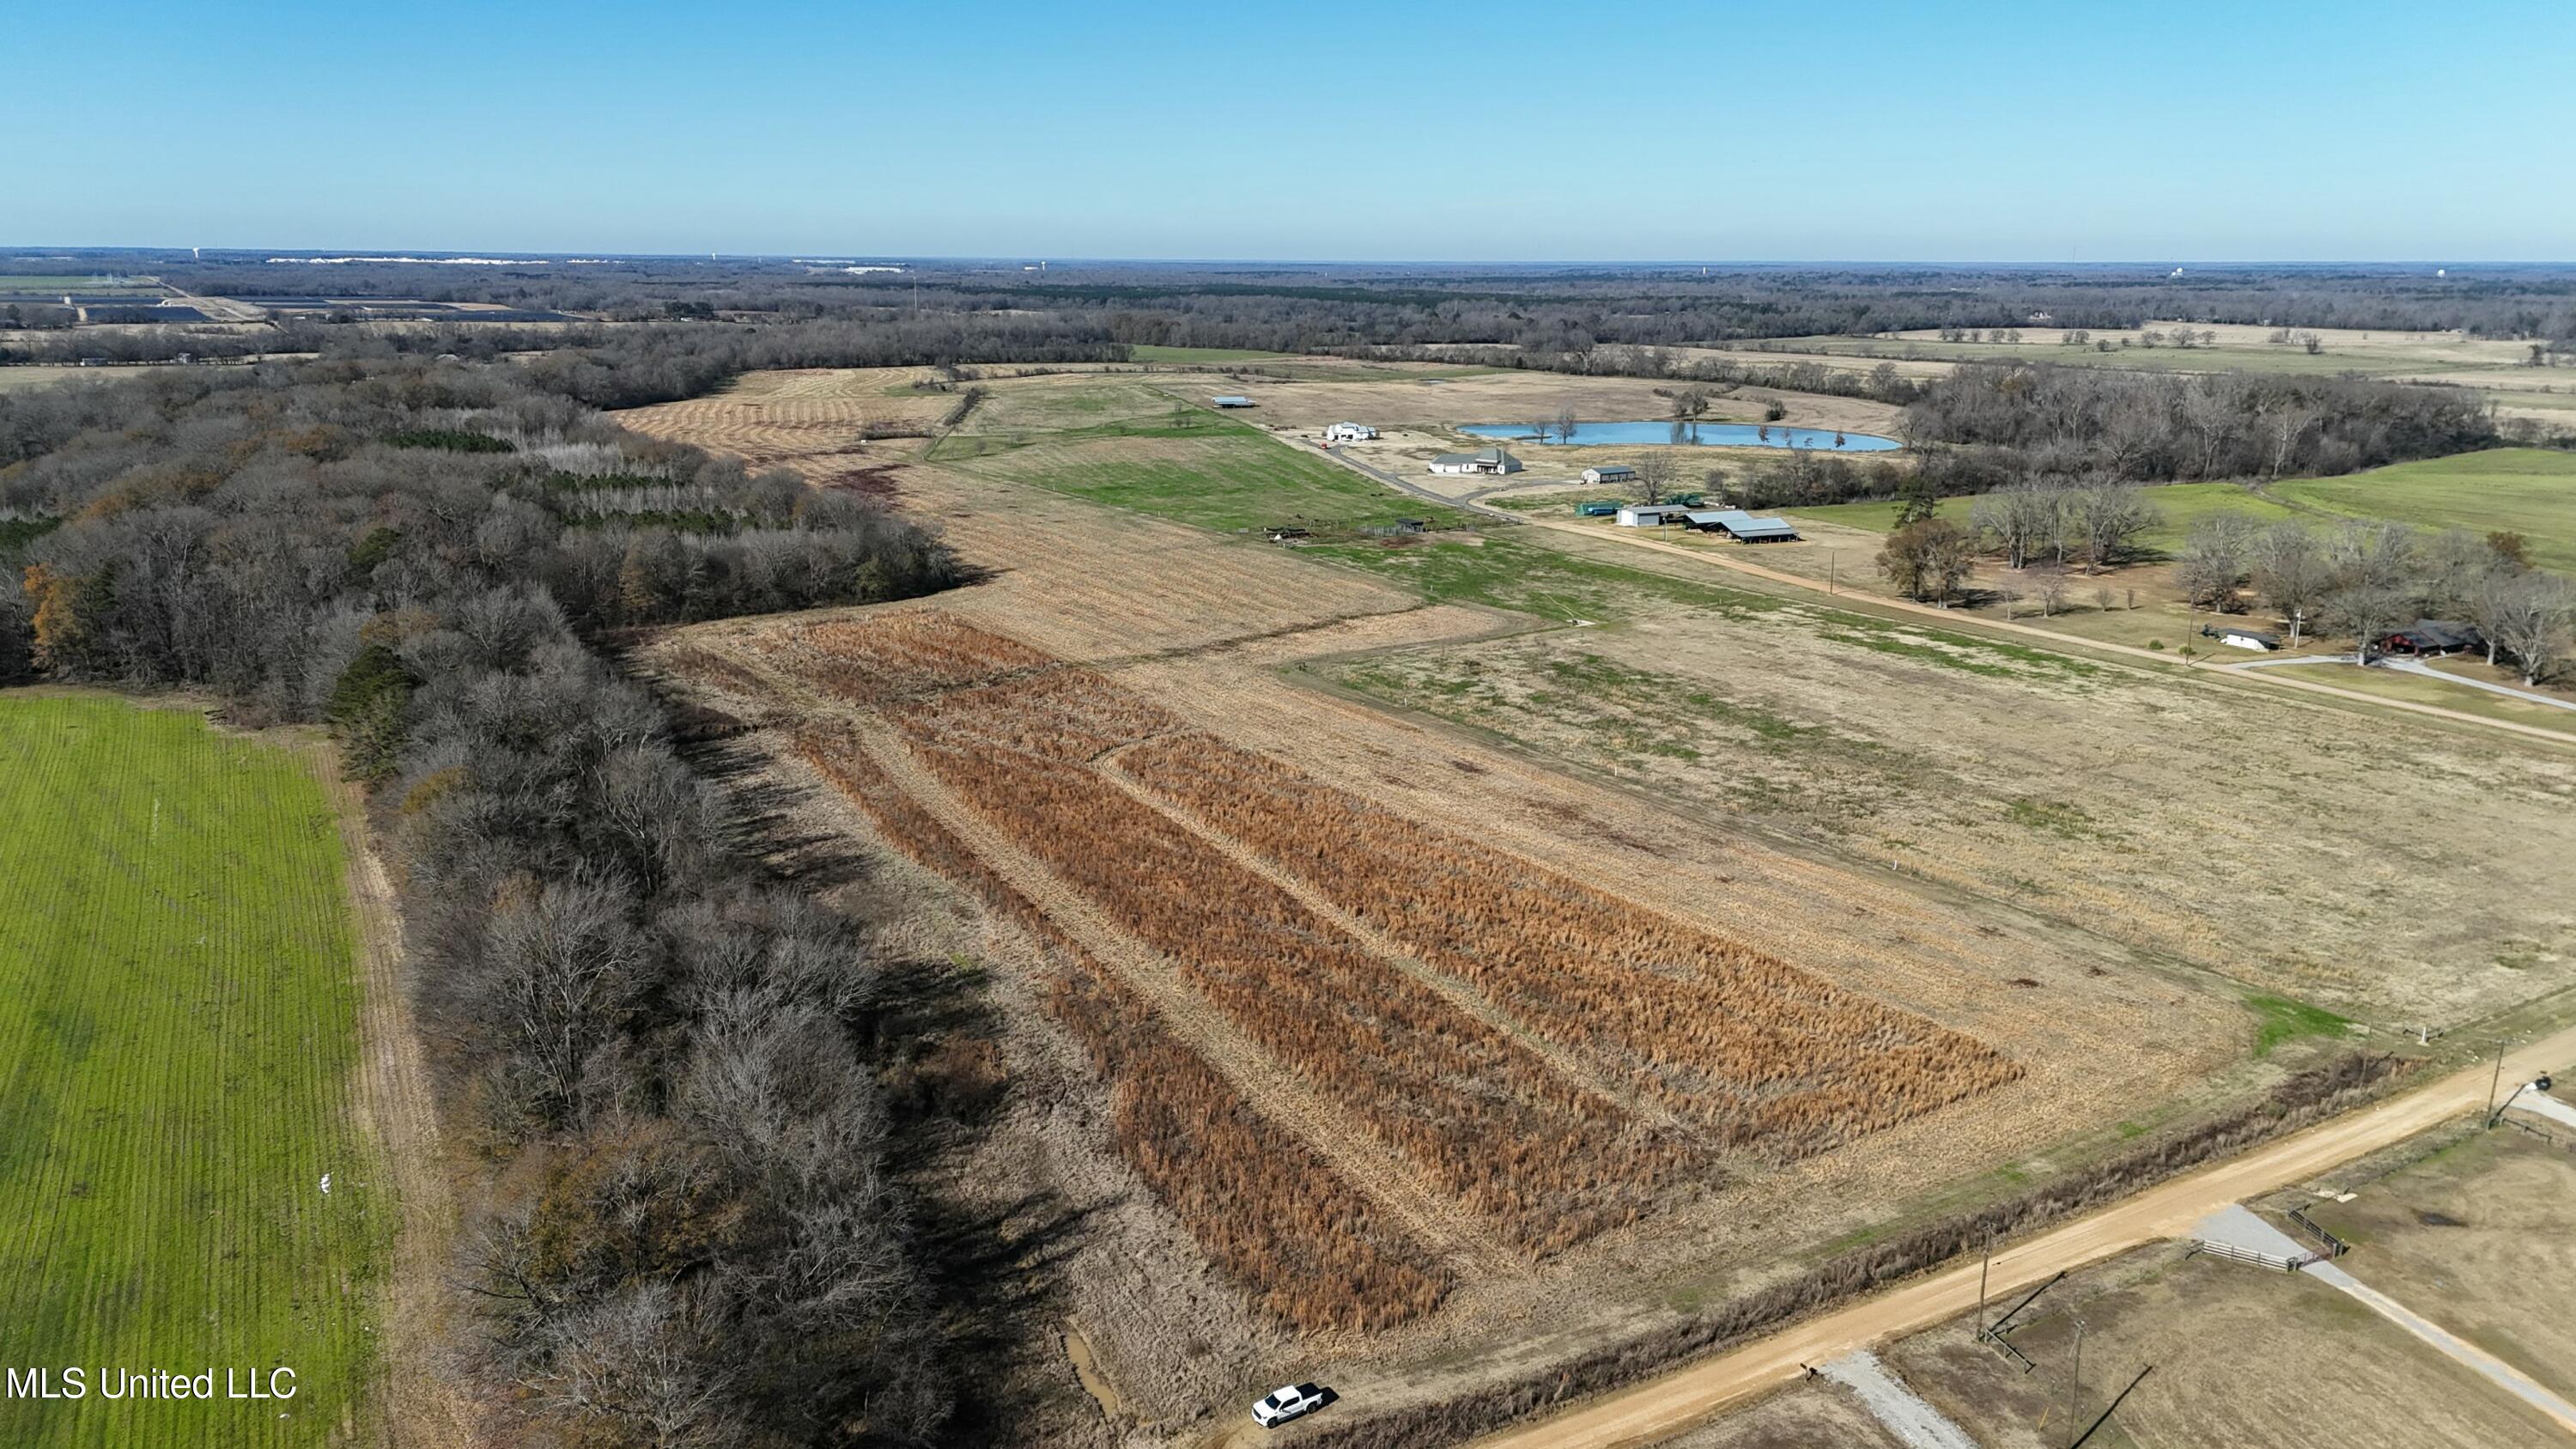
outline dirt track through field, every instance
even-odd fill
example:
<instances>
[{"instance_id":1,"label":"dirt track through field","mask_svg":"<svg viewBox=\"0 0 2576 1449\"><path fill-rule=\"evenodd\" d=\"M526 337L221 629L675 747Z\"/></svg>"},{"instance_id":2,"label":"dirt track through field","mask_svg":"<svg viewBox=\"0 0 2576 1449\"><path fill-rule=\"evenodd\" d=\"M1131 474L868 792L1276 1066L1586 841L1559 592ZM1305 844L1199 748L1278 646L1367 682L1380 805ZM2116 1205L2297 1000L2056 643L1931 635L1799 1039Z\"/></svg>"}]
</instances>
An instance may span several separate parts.
<instances>
[{"instance_id":1,"label":"dirt track through field","mask_svg":"<svg viewBox=\"0 0 2576 1449\"><path fill-rule=\"evenodd\" d=\"M2208 1214L2249 1197L2280 1189L2484 1107L2493 1079L2493 1067L2478 1065L2381 1104L2353 1112L2219 1164L2177 1178L1995 1254L1987 1292L1996 1297L2135 1248L2181 1235ZM1981 1265L1968 1261L1567 1412L1478 1441L1487 1449L1599 1449L1656 1443L1713 1415L1735 1401L1799 1377L1805 1364L1817 1363L1946 1321L1976 1306ZM2505 1075L2531 1075L2563 1064L2576 1050L2576 1027L2512 1052Z\"/></svg>"},{"instance_id":2,"label":"dirt track through field","mask_svg":"<svg viewBox=\"0 0 2576 1449\"><path fill-rule=\"evenodd\" d=\"M393 885L366 825L364 791L342 779L336 757L328 757L316 771L330 786L342 836L363 981L360 1022L362 1054L356 1104L358 1118L376 1141L399 1208L384 1324L386 1389L385 1442L394 1446L472 1446L484 1442L459 1384L439 1372L439 1345L448 1308L443 1287L455 1221L454 1203L444 1174L440 1127L404 980L402 927Z\"/></svg>"},{"instance_id":3,"label":"dirt track through field","mask_svg":"<svg viewBox=\"0 0 2576 1449\"><path fill-rule=\"evenodd\" d=\"M1490 1276L1527 1272L1527 1265L1501 1245L1473 1215L1422 1185L1412 1170L1337 1107L1299 1082L1179 978L1168 962L1138 946L1080 895L1064 886L1042 862L1007 837L915 760L900 737L881 722L870 718L857 724L869 758L920 805L938 816L980 859L1128 984L1152 1001L1166 1028L1234 1086L1267 1119L1300 1136L1351 1185L1462 1270Z\"/></svg>"}]
</instances>

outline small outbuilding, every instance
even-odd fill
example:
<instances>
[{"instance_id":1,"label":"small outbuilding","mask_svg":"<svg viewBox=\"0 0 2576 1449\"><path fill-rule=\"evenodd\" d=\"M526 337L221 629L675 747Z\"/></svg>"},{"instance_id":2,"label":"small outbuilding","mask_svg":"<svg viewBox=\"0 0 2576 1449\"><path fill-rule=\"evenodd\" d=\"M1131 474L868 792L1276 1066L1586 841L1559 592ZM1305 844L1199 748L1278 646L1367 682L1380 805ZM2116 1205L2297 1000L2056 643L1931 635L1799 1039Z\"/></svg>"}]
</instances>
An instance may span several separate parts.
<instances>
[{"instance_id":1,"label":"small outbuilding","mask_svg":"<svg viewBox=\"0 0 2576 1449\"><path fill-rule=\"evenodd\" d=\"M2203 636L2214 638L2223 646L2239 648L2257 652L2271 652L2283 647L2279 635L2247 626L2204 626L2201 631Z\"/></svg>"},{"instance_id":2,"label":"small outbuilding","mask_svg":"<svg viewBox=\"0 0 2576 1449\"><path fill-rule=\"evenodd\" d=\"M1239 395L1217 395L1211 400L1215 406L1221 408L1248 408L1256 406L1254 401L1247 396Z\"/></svg>"},{"instance_id":3,"label":"small outbuilding","mask_svg":"<svg viewBox=\"0 0 2576 1449\"><path fill-rule=\"evenodd\" d=\"M1632 466L1611 464L1584 469L1581 477L1585 483L1591 485L1626 484L1633 483L1636 477L1636 471Z\"/></svg>"},{"instance_id":4,"label":"small outbuilding","mask_svg":"<svg viewBox=\"0 0 2576 1449\"><path fill-rule=\"evenodd\" d=\"M1685 521L1690 510L1685 504L1638 504L1622 506L1616 513L1616 522L1619 526L1638 527L1656 527Z\"/></svg>"},{"instance_id":5,"label":"small outbuilding","mask_svg":"<svg viewBox=\"0 0 2576 1449\"><path fill-rule=\"evenodd\" d=\"M1578 504L1577 513L1578 517L1591 518L1614 517L1621 511L1622 505L1616 500L1595 500Z\"/></svg>"},{"instance_id":6,"label":"small outbuilding","mask_svg":"<svg viewBox=\"0 0 2576 1449\"><path fill-rule=\"evenodd\" d=\"M1472 454L1446 454L1436 457L1430 465L1430 471L1437 474L1480 474L1505 475L1522 471L1524 466L1517 458L1497 446Z\"/></svg>"},{"instance_id":7,"label":"small outbuilding","mask_svg":"<svg viewBox=\"0 0 2576 1449\"><path fill-rule=\"evenodd\" d=\"M2411 624L2386 632L2372 641L2373 647L2379 653L2415 657L2441 656L2485 647L2484 637L2474 625L2460 622L2419 619Z\"/></svg>"},{"instance_id":8,"label":"small outbuilding","mask_svg":"<svg viewBox=\"0 0 2576 1449\"><path fill-rule=\"evenodd\" d=\"M1378 430L1371 426L1348 422L1338 422L1325 427L1323 435L1326 441L1333 442L1374 440L1380 436Z\"/></svg>"}]
</instances>

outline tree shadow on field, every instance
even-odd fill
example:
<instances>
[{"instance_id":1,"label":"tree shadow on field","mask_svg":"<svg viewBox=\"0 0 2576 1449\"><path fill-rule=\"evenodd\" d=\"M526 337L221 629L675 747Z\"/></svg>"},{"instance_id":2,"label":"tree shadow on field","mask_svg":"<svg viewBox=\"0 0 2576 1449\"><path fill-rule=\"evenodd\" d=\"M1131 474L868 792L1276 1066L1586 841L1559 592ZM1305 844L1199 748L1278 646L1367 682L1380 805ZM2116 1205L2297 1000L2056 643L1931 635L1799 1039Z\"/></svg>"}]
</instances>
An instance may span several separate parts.
<instances>
[{"instance_id":1,"label":"tree shadow on field","mask_svg":"<svg viewBox=\"0 0 2576 1449\"><path fill-rule=\"evenodd\" d=\"M973 1214L927 1215L914 1245L941 1313L944 1355L956 1364L980 1366L957 1376L955 1413L940 1435L941 1443L964 1446L1026 1442L1030 1428L1058 1407L1048 1397L1055 1374L1004 1371L1010 1359L1056 1358L1058 1338L1052 1333L1031 1333L1030 1325L1060 1323L1070 1314L1063 1283L1068 1261L1085 1239L1091 1217L1115 1203L1076 1209L1052 1192L1039 1192Z\"/></svg>"},{"instance_id":2,"label":"tree shadow on field","mask_svg":"<svg viewBox=\"0 0 2576 1449\"><path fill-rule=\"evenodd\" d=\"M803 808L824 795L817 789L780 778L774 758L746 735L730 734L675 743L685 763L702 779L720 789L728 811L720 842L727 850L758 861L777 876L817 895L866 879L874 872L865 854L842 832L808 823Z\"/></svg>"}]
</instances>

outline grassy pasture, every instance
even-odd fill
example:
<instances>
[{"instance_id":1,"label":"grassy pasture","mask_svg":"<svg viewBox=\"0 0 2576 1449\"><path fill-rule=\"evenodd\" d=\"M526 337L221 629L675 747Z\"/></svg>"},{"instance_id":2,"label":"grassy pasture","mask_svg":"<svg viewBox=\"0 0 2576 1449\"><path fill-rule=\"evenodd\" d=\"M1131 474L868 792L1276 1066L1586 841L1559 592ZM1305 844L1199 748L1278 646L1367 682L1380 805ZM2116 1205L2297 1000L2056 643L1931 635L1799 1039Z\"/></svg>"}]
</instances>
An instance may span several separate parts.
<instances>
[{"instance_id":1,"label":"grassy pasture","mask_svg":"<svg viewBox=\"0 0 2576 1449\"><path fill-rule=\"evenodd\" d=\"M2528 538L2536 563L2576 572L2576 453L2527 448L2506 448L2396 465L2354 474L2281 483L2276 490L2284 499L2326 513L2391 519L2428 528L2460 527L2474 531L2511 530Z\"/></svg>"},{"instance_id":2,"label":"grassy pasture","mask_svg":"<svg viewBox=\"0 0 2576 1449\"><path fill-rule=\"evenodd\" d=\"M1445 525L1461 522L1463 515L1435 503L1402 497L1348 469L1291 448L1250 426L1185 406L1164 413L1056 430L1042 434L960 433L942 440L930 453L931 461L1211 529L1236 531L1290 523L1319 531L1389 525L1404 517Z\"/></svg>"},{"instance_id":3,"label":"grassy pasture","mask_svg":"<svg viewBox=\"0 0 2576 1449\"><path fill-rule=\"evenodd\" d=\"M79 1404L0 1398L0 1441L14 1446L173 1443L251 1445L339 1442L367 1419L374 1368L369 1318L394 1215L350 1110L360 1001L340 839L323 787L291 754L215 732L194 712L142 709L113 698L0 695L0 1063L0 1363L216 1371L292 1367L299 1392L291 1402L104 1401L96 1388Z\"/></svg>"}]
</instances>

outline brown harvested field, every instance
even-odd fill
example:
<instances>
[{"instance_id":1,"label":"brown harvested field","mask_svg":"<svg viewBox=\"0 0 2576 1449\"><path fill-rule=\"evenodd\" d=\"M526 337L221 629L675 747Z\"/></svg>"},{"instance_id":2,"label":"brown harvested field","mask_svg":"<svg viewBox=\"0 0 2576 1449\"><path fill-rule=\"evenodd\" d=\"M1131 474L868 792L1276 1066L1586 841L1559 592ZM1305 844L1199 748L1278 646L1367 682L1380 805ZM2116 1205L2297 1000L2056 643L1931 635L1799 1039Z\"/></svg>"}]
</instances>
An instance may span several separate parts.
<instances>
[{"instance_id":1,"label":"brown harvested field","mask_svg":"<svg viewBox=\"0 0 2576 1449\"><path fill-rule=\"evenodd\" d=\"M2019 1069L1982 1044L1833 987L1775 958L1595 890L1536 863L1416 821L1203 733L1160 737L1117 754L1114 767L1306 881L1440 971L1471 984L1532 1030L1715 1131L1728 1147L1785 1158L1816 1151L2014 1079Z\"/></svg>"},{"instance_id":2,"label":"brown harvested field","mask_svg":"<svg viewBox=\"0 0 2576 1449\"><path fill-rule=\"evenodd\" d=\"M2307 1202L2309 1216L2356 1247L2343 1262L2359 1279L2465 1338L2563 1396L2576 1400L2576 1321L2567 1310L2576 1297L2576 1132L2545 1122L2555 1142L2508 1127L2473 1135L2357 1189L2353 1203Z\"/></svg>"},{"instance_id":3,"label":"brown harvested field","mask_svg":"<svg viewBox=\"0 0 2576 1449\"><path fill-rule=\"evenodd\" d=\"M1291 1131L1264 1115L1199 1055L1171 1037L1150 1004L1127 987L878 768L854 739L814 736L800 742L799 752L870 817L897 847L1050 946L1057 971L1044 983L1047 1006L1079 1040L1112 1093L1114 1147L1217 1264L1249 1289L1264 1307L1303 1329L1388 1328L1436 1308L1448 1286L1448 1274Z\"/></svg>"},{"instance_id":4,"label":"brown harvested field","mask_svg":"<svg viewBox=\"0 0 2576 1449\"><path fill-rule=\"evenodd\" d=\"M2553 884L2576 849L2576 753L2193 682L2164 671L2092 661L1799 603L1667 614L1623 628L1527 636L1484 646L1420 649L1350 662L1336 676L1367 695L1485 731L1699 807L1757 820L1908 874L1976 892L2386 1026L2452 1022L2505 1007L2576 980L2576 906Z\"/></svg>"},{"instance_id":5,"label":"brown harvested field","mask_svg":"<svg viewBox=\"0 0 2576 1449\"><path fill-rule=\"evenodd\" d=\"M1412 595L1356 574L1315 568L1264 544L1101 508L1078 500L910 460L918 443L881 445L857 454L845 437L778 428L761 421L762 373L713 398L629 411L619 419L639 431L751 454L793 469L818 484L854 468L897 463L905 512L937 527L968 561L997 571L989 583L941 602L943 610L990 625L1062 659L1094 661L1175 649L1186 650L1364 615L1417 609ZM1169 413L1172 399L1093 375L1067 374L988 382L992 397L969 425L1008 427L1015 408L1056 409L1068 398L1111 396L1110 412ZM864 401L884 380L868 372L847 387ZM740 405L732 415L710 411L729 401Z\"/></svg>"},{"instance_id":6,"label":"brown harvested field","mask_svg":"<svg viewBox=\"0 0 2576 1449\"><path fill-rule=\"evenodd\" d=\"M2182 1445L2334 1445L2365 1449L2540 1449L2566 1440L2539 1412L2327 1284L2311 1277L2230 1264L2167 1244L2077 1274L2045 1294L2010 1340L2040 1366L2028 1374L1973 1338L1973 1324L1959 1321L1880 1350L1890 1368L1988 1449L2060 1449L2146 1364L2155 1369L2092 1444L2127 1449ZM2081 1384L2073 1380L2075 1324L2084 1323ZM2367 1283L2367 1258L2347 1259Z\"/></svg>"},{"instance_id":7,"label":"brown harvested field","mask_svg":"<svg viewBox=\"0 0 2576 1449\"><path fill-rule=\"evenodd\" d=\"M1170 961L1191 990L1354 1121L1525 1251L1548 1253L1635 1218L1685 1167L1688 1156L1589 1082L1570 1080L1506 1033L1458 1012L1422 983L1383 962L1279 889L1118 789L1086 765L1093 756L1170 728L1171 717L1083 672L1066 672L958 693L896 712L895 723L924 765L1143 945Z\"/></svg>"}]
</instances>

